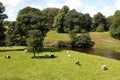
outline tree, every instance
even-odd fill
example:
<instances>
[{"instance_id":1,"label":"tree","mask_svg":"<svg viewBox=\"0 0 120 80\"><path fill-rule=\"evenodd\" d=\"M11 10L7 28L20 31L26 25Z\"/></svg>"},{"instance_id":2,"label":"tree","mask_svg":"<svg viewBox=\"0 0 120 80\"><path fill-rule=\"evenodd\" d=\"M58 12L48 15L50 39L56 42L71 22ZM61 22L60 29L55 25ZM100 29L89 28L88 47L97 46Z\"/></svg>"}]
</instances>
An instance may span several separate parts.
<instances>
[{"instance_id":1,"label":"tree","mask_svg":"<svg viewBox=\"0 0 120 80\"><path fill-rule=\"evenodd\" d=\"M50 29L54 29L53 24L55 17L58 13L59 9L57 8L47 8L42 11L44 13L42 14L47 14L47 23Z\"/></svg>"},{"instance_id":2,"label":"tree","mask_svg":"<svg viewBox=\"0 0 120 80\"><path fill-rule=\"evenodd\" d=\"M74 48L89 48L93 46L94 44L93 40L92 42L90 36L88 32L83 32L79 34L79 35L73 32L69 32L71 33L69 34L71 39L70 42L71 46Z\"/></svg>"},{"instance_id":3,"label":"tree","mask_svg":"<svg viewBox=\"0 0 120 80\"><path fill-rule=\"evenodd\" d=\"M107 25L108 31L110 27L114 21L114 15L112 15L108 17L107 20Z\"/></svg>"},{"instance_id":4,"label":"tree","mask_svg":"<svg viewBox=\"0 0 120 80\"><path fill-rule=\"evenodd\" d=\"M97 27L101 25L102 24L104 24L104 28L106 32L107 28L106 30L107 27L106 26L107 22L105 16L101 13L99 12L95 15L94 16L92 20L92 24L91 28L92 26L92 31L96 31Z\"/></svg>"},{"instance_id":5,"label":"tree","mask_svg":"<svg viewBox=\"0 0 120 80\"><path fill-rule=\"evenodd\" d=\"M17 31L15 32L19 32L16 34L20 34L16 36L19 37L20 41L25 39L26 43L27 43L27 47L28 51L32 52L34 53L34 57L35 57L35 53L38 52L40 52L43 46L43 41L46 35L46 34L49 30L47 23L46 25L47 21L47 15L42 13L39 9L28 7L27 7L23 9L19 12L19 14L17 18L17 22L16 26L17 25L16 27ZM27 12L26 14L23 13L27 11L26 10L30 11L31 12Z\"/></svg>"},{"instance_id":6,"label":"tree","mask_svg":"<svg viewBox=\"0 0 120 80\"><path fill-rule=\"evenodd\" d=\"M35 53L34 54L33 58L34 57L36 57L36 53L40 52L41 50L42 52L44 37L43 39L43 35L40 30L34 29L35 30L30 30L29 33L29 37L27 39L28 49L27 47L28 51Z\"/></svg>"},{"instance_id":7,"label":"tree","mask_svg":"<svg viewBox=\"0 0 120 80\"><path fill-rule=\"evenodd\" d=\"M63 24L64 22L63 26L64 32L67 32L68 34L68 32L73 30L75 27L75 26L79 26L79 13L74 9L69 11L68 11L65 16L64 19L64 20Z\"/></svg>"},{"instance_id":8,"label":"tree","mask_svg":"<svg viewBox=\"0 0 120 80\"><path fill-rule=\"evenodd\" d=\"M3 26L3 21L6 17L7 19L7 15L2 13L5 11L5 8L1 2L0 3L0 46L6 45L5 44L5 33L4 35L5 28Z\"/></svg>"},{"instance_id":9,"label":"tree","mask_svg":"<svg viewBox=\"0 0 120 80\"><path fill-rule=\"evenodd\" d=\"M114 14L114 22L113 20L111 27L110 25L110 29L109 32L110 30L110 35L115 38L120 40L120 10L117 10Z\"/></svg>"},{"instance_id":10,"label":"tree","mask_svg":"<svg viewBox=\"0 0 120 80\"><path fill-rule=\"evenodd\" d=\"M14 20L13 22L9 22L8 27L6 33L6 38L5 43L6 41L6 46L12 46L17 44L16 31L15 33L16 29L15 31L16 22Z\"/></svg>"},{"instance_id":11,"label":"tree","mask_svg":"<svg viewBox=\"0 0 120 80\"><path fill-rule=\"evenodd\" d=\"M55 18L53 25L53 27L56 27L57 29L58 34L59 33L63 33L64 32L63 28L64 24L64 21L65 13L66 15L69 9L69 7L67 6L63 6L63 8L59 10L58 14Z\"/></svg>"},{"instance_id":12,"label":"tree","mask_svg":"<svg viewBox=\"0 0 120 80\"><path fill-rule=\"evenodd\" d=\"M84 30L89 31L91 30L92 19L88 13L84 14L83 15L83 26Z\"/></svg>"}]
</instances>

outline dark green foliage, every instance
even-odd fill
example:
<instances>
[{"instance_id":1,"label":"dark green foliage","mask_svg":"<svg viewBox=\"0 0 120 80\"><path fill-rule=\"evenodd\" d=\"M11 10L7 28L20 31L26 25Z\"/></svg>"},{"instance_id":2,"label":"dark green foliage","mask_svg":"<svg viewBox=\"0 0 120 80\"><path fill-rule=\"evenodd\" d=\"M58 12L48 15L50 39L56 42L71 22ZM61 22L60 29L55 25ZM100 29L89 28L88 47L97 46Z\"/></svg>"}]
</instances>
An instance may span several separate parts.
<instances>
[{"instance_id":1,"label":"dark green foliage","mask_svg":"<svg viewBox=\"0 0 120 80\"><path fill-rule=\"evenodd\" d=\"M20 11L17 17L17 21L14 24L9 27L11 29L8 30L8 36L7 39L9 39L9 40L5 40L8 41L8 43L10 43L10 45L22 45L23 46L26 45L26 43L27 41L26 40L29 36L28 36L29 33L28 32L29 32L29 30L34 30L34 29L37 29L42 31L42 34L43 36L46 36L47 31L49 30L48 27L47 27L48 25L46 24L47 23L47 15L42 13L39 9L36 9L37 8L25 7L24 9L20 10ZM14 40L12 38L14 37ZM10 41L13 41L10 43ZM13 44L11 44L12 42ZM12 31L11 30L12 30ZM9 45L9 44L8 44Z\"/></svg>"},{"instance_id":2,"label":"dark green foliage","mask_svg":"<svg viewBox=\"0 0 120 80\"><path fill-rule=\"evenodd\" d=\"M110 27L114 21L114 15L112 15L108 17L107 20L107 25L106 26L108 30L107 30L108 32Z\"/></svg>"},{"instance_id":3,"label":"dark green foliage","mask_svg":"<svg viewBox=\"0 0 120 80\"><path fill-rule=\"evenodd\" d=\"M71 10L68 12L67 13L64 18L64 25L63 26L64 32L68 32L67 33L72 30L73 30L75 26L79 26L79 13L75 10Z\"/></svg>"},{"instance_id":4,"label":"dark green foliage","mask_svg":"<svg viewBox=\"0 0 120 80\"><path fill-rule=\"evenodd\" d=\"M43 47L43 44L44 38L46 35L46 34L49 30L47 22L47 14L46 14L35 8L27 7L25 8L21 10L20 10L19 14L17 18L16 29L17 27L16 31L17 29L17 34L20 38L19 37L20 41L19 42L23 40L24 42L28 42L26 43L28 47L27 46L27 50L34 53L34 58L36 53L41 51ZM29 11L25 14L24 13L24 12L28 11L27 10Z\"/></svg>"},{"instance_id":5,"label":"dark green foliage","mask_svg":"<svg viewBox=\"0 0 120 80\"><path fill-rule=\"evenodd\" d=\"M120 10L119 10L115 12L114 17L114 21L113 21L111 26L110 27L110 35L115 38L120 40Z\"/></svg>"},{"instance_id":6,"label":"dark green foliage","mask_svg":"<svg viewBox=\"0 0 120 80\"><path fill-rule=\"evenodd\" d=\"M94 16L92 20L92 23L91 28L92 26L92 31L96 31L97 27L101 24L105 25L104 26L104 31L107 31L108 30L107 25L107 20L103 14L99 12L95 15Z\"/></svg>"},{"instance_id":7,"label":"dark green foliage","mask_svg":"<svg viewBox=\"0 0 120 80\"><path fill-rule=\"evenodd\" d=\"M28 7L23 8L25 9L20 10L18 16L17 15L16 29L15 28L16 32L15 30L16 34L16 38L17 37L20 39L16 42L20 42L16 44L21 45L26 45L26 38L28 37L28 31L34 28L36 28L40 27L40 25L42 24L43 23L41 22L41 24L40 24L40 20L41 21L44 21L45 20L40 19L43 17L42 14L39 9ZM25 44L23 44L24 42Z\"/></svg>"},{"instance_id":8,"label":"dark green foliage","mask_svg":"<svg viewBox=\"0 0 120 80\"><path fill-rule=\"evenodd\" d=\"M73 30L72 31L76 33L77 33L81 32L81 28L79 26L75 26Z\"/></svg>"},{"instance_id":9,"label":"dark green foliage","mask_svg":"<svg viewBox=\"0 0 120 80\"><path fill-rule=\"evenodd\" d=\"M85 32L80 33L82 34L78 34L71 32L70 31L70 36L71 40L70 43L73 48L77 48L75 47L80 48L89 48L93 46L94 44L94 42L92 42L90 37L89 33Z\"/></svg>"},{"instance_id":10,"label":"dark green foliage","mask_svg":"<svg viewBox=\"0 0 120 80\"><path fill-rule=\"evenodd\" d=\"M92 19L89 14L80 14L79 20L80 18L79 23L79 25L81 29L80 33L81 31L82 33L82 30L90 31L91 29Z\"/></svg>"},{"instance_id":11,"label":"dark green foliage","mask_svg":"<svg viewBox=\"0 0 120 80\"><path fill-rule=\"evenodd\" d=\"M57 8L47 8L42 11L44 13L42 14L47 14L47 25L48 25L50 29L55 29L53 26L53 24L55 17L58 13L59 9Z\"/></svg>"},{"instance_id":12,"label":"dark green foliage","mask_svg":"<svg viewBox=\"0 0 120 80\"><path fill-rule=\"evenodd\" d=\"M41 51L42 51L44 38L42 32L42 31L35 29L34 30L30 30L29 33L29 37L27 39L27 45L28 45L27 49L29 52L33 52L34 53L34 57L35 57L35 53L37 53Z\"/></svg>"},{"instance_id":13,"label":"dark green foliage","mask_svg":"<svg viewBox=\"0 0 120 80\"><path fill-rule=\"evenodd\" d=\"M69 8L68 6L64 6L63 8L59 10L58 14L55 18L53 25L53 27L56 27L57 29L58 34L59 33L63 33L64 31L63 27L64 25L64 18L66 13L68 12Z\"/></svg>"},{"instance_id":14,"label":"dark green foliage","mask_svg":"<svg viewBox=\"0 0 120 80\"><path fill-rule=\"evenodd\" d=\"M2 13L5 11L5 8L1 2L0 3L0 46L4 46L5 44L5 36L4 31L5 33L5 28L3 26L3 20L8 17L6 16L8 15Z\"/></svg>"},{"instance_id":15,"label":"dark green foliage","mask_svg":"<svg viewBox=\"0 0 120 80\"><path fill-rule=\"evenodd\" d=\"M57 28L57 32L62 33L68 33L69 31L73 31L79 33L77 32L82 32L82 30L90 31L91 30L91 26L92 20L89 14L83 14L78 12L74 9L72 10L68 10L70 9L66 6L65 6L61 9L60 9L58 14L55 18L55 20L53 26Z\"/></svg>"}]
</instances>

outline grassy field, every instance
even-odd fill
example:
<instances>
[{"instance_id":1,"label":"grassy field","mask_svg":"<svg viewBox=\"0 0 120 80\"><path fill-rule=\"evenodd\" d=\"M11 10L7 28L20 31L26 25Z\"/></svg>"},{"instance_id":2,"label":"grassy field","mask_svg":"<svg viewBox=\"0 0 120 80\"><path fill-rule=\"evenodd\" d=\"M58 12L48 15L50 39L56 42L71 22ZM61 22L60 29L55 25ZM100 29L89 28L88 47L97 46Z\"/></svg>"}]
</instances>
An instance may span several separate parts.
<instances>
[{"instance_id":1,"label":"grassy field","mask_svg":"<svg viewBox=\"0 0 120 80\"><path fill-rule=\"evenodd\" d=\"M0 50L0 80L120 80L120 70L119 65L120 67L120 61L116 60L109 59L97 56L84 54L82 53L70 51L72 58L68 58L67 55L66 50L55 50L55 52L50 52L48 48L45 52L36 55L39 56L39 58L32 59L33 54L27 53L23 51L24 47L8 47L3 49L3 47L1 47ZM57 57L55 58L42 58L45 54L52 55L50 54L54 54ZM107 71L103 71L101 68L101 67L104 63L105 64L108 66L108 70ZM8 54L11 55L11 59L5 59L4 56ZM81 64L80 66L74 64L77 61L79 60ZM40 57L41 56L41 59Z\"/></svg>"},{"instance_id":2,"label":"grassy field","mask_svg":"<svg viewBox=\"0 0 120 80\"><path fill-rule=\"evenodd\" d=\"M12 46L14 47L0 47L0 80L120 80L120 61L118 60L110 59L93 55L90 55L78 52L72 51L70 51L71 57L73 58L68 58L66 50L54 50L54 52L50 52L50 49L48 48L45 49L44 52L37 54L38 58L36 58L32 59L33 54L25 52L24 53L24 49L25 47L16 46ZM120 43L118 40L111 38L107 32L100 33L94 32L95 33L91 33L92 40L94 40L96 44L95 44L94 48L98 48L111 49L117 51L119 51L120 47L119 45ZM66 34L58 34L54 31L50 31L45 39L44 45L53 47L57 42L59 40L68 41L70 40L68 35ZM54 54L57 57L53 58L44 58L45 54L52 55L50 54ZM102 64L103 66L105 63L108 67L108 70L104 71L101 68ZM5 59L5 55L10 55L11 57L11 59ZM81 65L79 66L75 64L79 59ZM50 42L50 46L49 44Z\"/></svg>"}]
</instances>

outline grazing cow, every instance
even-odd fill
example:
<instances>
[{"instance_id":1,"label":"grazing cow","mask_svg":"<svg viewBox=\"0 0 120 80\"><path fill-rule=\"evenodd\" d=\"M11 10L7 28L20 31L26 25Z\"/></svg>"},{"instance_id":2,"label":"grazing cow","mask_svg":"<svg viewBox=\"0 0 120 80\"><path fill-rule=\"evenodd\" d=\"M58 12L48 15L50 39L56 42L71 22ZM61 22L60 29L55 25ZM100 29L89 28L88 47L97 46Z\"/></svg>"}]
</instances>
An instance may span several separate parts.
<instances>
[{"instance_id":1,"label":"grazing cow","mask_svg":"<svg viewBox=\"0 0 120 80\"><path fill-rule=\"evenodd\" d=\"M79 65L80 65L80 62L78 61L74 64Z\"/></svg>"},{"instance_id":2,"label":"grazing cow","mask_svg":"<svg viewBox=\"0 0 120 80\"><path fill-rule=\"evenodd\" d=\"M51 58L55 58L55 57L52 53Z\"/></svg>"},{"instance_id":3,"label":"grazing cow","mask_svg":"<svg viewBox=\"0 0 120 80\"><path fill-rule=\"evenodd\" d=\"M101 69L104 70L108 70L107 66L106 65L102 65Z\"/></svg>"},{"instance_id":4,"label":"grazing cow","mask_svg":"<svg viewBox=\"0 0 120 80\"><path fill-rule=\"evenodd\" d=\"M10 59L12 57L8 55L7 55L4 57Z\"/></svg>"}]
</instances>

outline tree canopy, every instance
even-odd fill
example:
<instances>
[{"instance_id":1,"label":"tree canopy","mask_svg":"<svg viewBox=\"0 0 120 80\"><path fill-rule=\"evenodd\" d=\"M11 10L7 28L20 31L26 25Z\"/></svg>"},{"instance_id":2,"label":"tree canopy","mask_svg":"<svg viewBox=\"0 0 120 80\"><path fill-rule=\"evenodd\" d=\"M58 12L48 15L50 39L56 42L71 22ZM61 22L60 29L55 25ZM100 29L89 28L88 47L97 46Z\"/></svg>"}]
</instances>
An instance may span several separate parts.
<instances>
[{"instance_id":1,"label":"tree canopy","mask_svg":"<svg viewBox=\"0 0 120 80\"><path fill-rule=\"evenodd\" d=\"M98 28L102 26L103 28L101 29L104 29L100 31L102 31L106 30L104 31L108 30L106 29L107 21L104 15L100 12L96 13L98 14L95 14L93 18L91 28L92 26L92 31L96 31L97 29Z\"/></svg>"},{"instance_id":2,"label":"tree canopy","mask_svg":"<svg viewBox=\"0 0 120 80\"><path fill-rule=\"evenodd\" d=\"M110 35L115 38L120 40L120 10L117 10L114 15L114 19L110 27Z\"/></svg>"},{"instance_id":3,"label":"tree canopy","mask_svg":"<svg viewBox=\"0 0 120 80\"><path fill-rule=\"evenodd\" d=\"M5 10L5 8L1 2L0 3L0 46L6 45L5 44L5 33L4 35L5 28L3 26L3 20L8 17L7 16L7 15L3 13Z\"/></svg>"}]
</instances>

